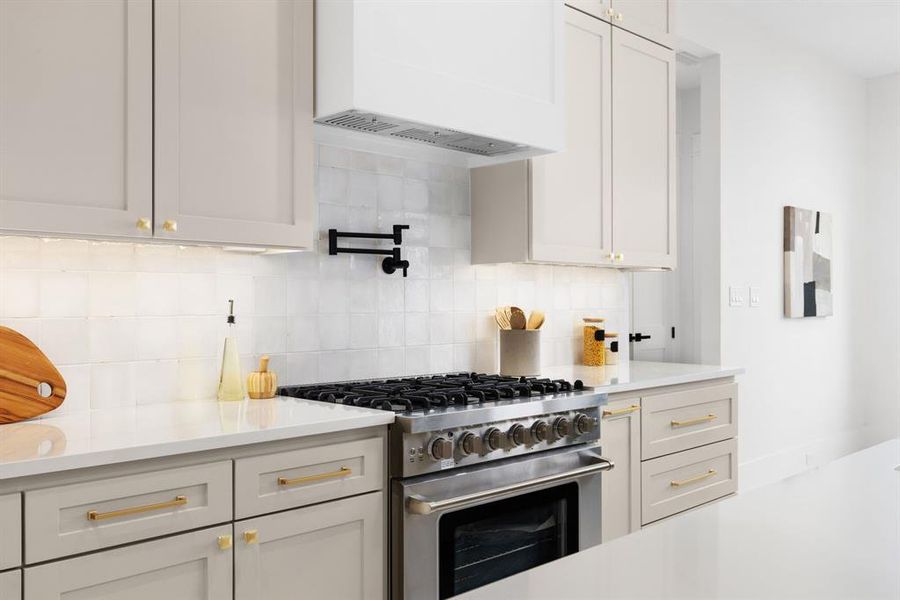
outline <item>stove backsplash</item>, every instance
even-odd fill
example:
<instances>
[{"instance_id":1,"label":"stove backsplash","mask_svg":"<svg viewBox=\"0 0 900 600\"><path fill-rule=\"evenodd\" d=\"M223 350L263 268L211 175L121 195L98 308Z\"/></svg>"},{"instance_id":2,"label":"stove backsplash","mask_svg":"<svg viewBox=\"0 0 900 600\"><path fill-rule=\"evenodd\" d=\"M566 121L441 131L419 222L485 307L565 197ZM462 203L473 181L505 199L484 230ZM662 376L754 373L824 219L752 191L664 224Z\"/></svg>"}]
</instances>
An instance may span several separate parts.
<instances>
[{"instance_id":1,"label":"stove backsplash","mask_svg":"<svg viewBox=\"0 0 900 600\"><path fill-rule=\"evenodd\" d=\"M582 315L605 315L610 330L625 332L629 314L628 275L614 270L534 265L470 265L470 207L467 169L322 145L318 150L318 204L320 229L388 230L395 222L412 226L404 237L403 258L410 260L409 278L381 273L379 257L317 254L248 255L211 248L0 236L0 322L32 338L59 367L68 384L69 398L57 412L73 412L95 408L214 397L228 298L235 299L239 345L245 371L253 369L260 354L269 354L280 383L289 384L462 370L495 371L497 367L495 306L507 304L543 309L548 315L542 332L542 360L547 367L580 361Z\"/></svg>"}]
</instances>

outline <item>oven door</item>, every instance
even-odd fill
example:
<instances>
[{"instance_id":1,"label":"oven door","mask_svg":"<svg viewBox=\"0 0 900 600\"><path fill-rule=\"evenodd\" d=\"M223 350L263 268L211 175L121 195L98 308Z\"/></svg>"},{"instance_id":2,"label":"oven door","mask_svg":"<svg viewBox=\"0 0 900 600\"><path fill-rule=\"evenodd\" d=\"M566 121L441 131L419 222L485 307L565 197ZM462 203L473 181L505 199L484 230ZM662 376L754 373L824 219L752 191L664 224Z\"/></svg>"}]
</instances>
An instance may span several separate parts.
<instances>
[{"instance_id":1,"label":"oven door","mask_svg":"<svg viewBox=\"0 0 900 600\"><path fill-rule=\"evenodd\" d=\"M450 597L551 561L600 543L600 479L602 471L612 468L612 463L598 455L598 446L583 446L405 480L395 480L392 485L392 596L396 599L414 600Z\"/></svg>"}]
</instances>

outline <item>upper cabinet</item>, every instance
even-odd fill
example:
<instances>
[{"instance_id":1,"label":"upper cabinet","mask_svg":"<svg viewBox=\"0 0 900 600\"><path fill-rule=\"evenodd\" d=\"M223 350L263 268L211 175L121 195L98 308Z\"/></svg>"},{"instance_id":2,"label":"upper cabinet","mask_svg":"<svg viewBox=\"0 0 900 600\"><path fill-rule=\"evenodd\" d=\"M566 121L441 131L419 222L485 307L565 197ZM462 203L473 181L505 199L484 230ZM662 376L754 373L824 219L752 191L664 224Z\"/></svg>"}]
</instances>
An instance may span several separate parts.
<instances>
[{"instance_id":1,"label":"upper cabinet","mask_svg":"<svg viewBox=\"0 0 900 600\"><path fill-rule=\"evenodd\" d=\"M472 262L561 262L594 265L609 264L612 248L611 195L611 89L609 76L611 61L611 25L575 10L567 9L565 33L566 47L566 87L580 91L566 95L566 151L517 163L479 168L471 170L472 212Z\"/></svg>"},{"instance_id":2,"label":"upper cabinet","mask_svg":"<svg viewBox=\"0 0 900 600\"><path fill-rule=\"evenodd\" d=\"M195 0L157 0L155 6L155 235L168 239L227 244L254 244L289 247L311 247L313 236L313 27L313 6L311 0L257 0L250 2Z\"/></svg>"},{"instance_id":3,"label":"upper cabinet","mask_svg":"<svg viewBox=\"0 0 900 600\"><path fill-rule=\"evenodd\" d=\"M674 268L676 264L675 127L675 61L674 52L630 33L614 28L612 38L613 42L612 97L613 127L612 207L613 219L612 242L617 262L627 266Z\"/></svg>"},{"instance_id":4,"label":"upper cabinet","mask_svg":"<svg viewBox=\"0 0 900 600\"><path fill-rule=\"evenodd\" d=\"M673 5L675 0L566 0L566 4L581 11L614 24L618 27L632 32L669 48L674 48Z\"/></svg>"},{"instance_id":5,"label":"upper cabinet","mask_svg":"<svg viewBox=\"0 0 900 600\"><path fill-rule=\"evenodd\" d=\"M323 125L470 154L470 165L480 161L503 162L561 150L564 146L563 123L563 37L564 5L556 0L481 0L474 2L371 0L319 0L316 5L316 120Z\"/></svg>"},{"instance_id":6,"label":"upper cabinet","mask_svg":"<svg viewBox=\"0 0 900 600\"><path fill-rule=\"evenodd\" d=\"M613 23L622 28L670 48L674 48L673 7L673 0L611 0L611 7Z\"/></svg>"},{"instance_id":7,"label":"upper cabinet","mask_svg":"<svg viewBox=\"0 0 900 600\"><path fill-rule=\"evenodd\" d=\"M191 243L297 248L313 246L313 6L311 0L257 0L250 2L191 0L67 0L1 0L0 5L0 231L110 238L159 239Z\"/></svg>"},{"instance_id":8,"label":"upper cabinet","mask_svg":"<svg viewBox=\"0 0 900 600\"><path fill-rule=\"evenodd\" d=\"M1 0L0 5L0 229L23 233L41 233L117 237L150 237L152 213L152 12L151 0L100 2L89 0Z\"/></svg>"},{"instance_id":9,"label":"upper cabinet","mask_svg":"<svg viewBox=\"0 0 900 600\"><path fill-rule=\"evenodd\" d=\"M566 151L513 164L479 167L471 172L472 216L472 258L475 263L508 262L539 262L639 268L671 268L675 267L674 124L674 52L613 26L580 10L568 7L566 22L566 86L580 93L566 95Z\"/></svg>"}]
</instances>

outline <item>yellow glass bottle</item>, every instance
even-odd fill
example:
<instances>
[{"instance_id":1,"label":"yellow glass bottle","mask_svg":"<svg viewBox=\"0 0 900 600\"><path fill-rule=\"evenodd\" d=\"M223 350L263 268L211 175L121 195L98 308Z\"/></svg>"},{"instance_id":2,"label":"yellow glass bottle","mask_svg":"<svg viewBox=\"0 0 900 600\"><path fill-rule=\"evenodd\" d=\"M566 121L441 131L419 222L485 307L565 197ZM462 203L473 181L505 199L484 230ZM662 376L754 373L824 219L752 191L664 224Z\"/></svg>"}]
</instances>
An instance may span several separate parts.
<instances>
[{"instance_id":1,"label":"yellow glass bottle","mask_svg":"<svg viewBox=\"0 0 900 600\"><path fill-rule=\"evenodd\" d=\"M217 396L219 401L239 401L244 399L245 395L243 380L241 371L239 354L234 329L235 325L234 306L234 301L229 299L229 314L227 318L227 331L224 344Z\"/></svg>"}]
</instances>

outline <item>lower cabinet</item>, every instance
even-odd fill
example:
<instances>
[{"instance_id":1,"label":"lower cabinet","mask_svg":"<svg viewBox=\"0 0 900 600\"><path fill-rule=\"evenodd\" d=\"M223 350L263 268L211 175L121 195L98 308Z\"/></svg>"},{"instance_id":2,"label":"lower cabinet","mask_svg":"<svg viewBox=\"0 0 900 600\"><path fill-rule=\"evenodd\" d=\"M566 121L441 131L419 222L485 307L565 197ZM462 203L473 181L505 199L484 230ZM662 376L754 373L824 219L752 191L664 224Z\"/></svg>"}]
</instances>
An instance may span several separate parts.
<instances>
[{"instance_id":1,"label":"lower cabinet","mask_svg":"<svg viewBox=\"0 0 900 600\"><path fill-rule=\"evenodd\" d=\"M22 573L20 569L11 571L0 573L0 600L22 600Z\"/></svg>"},{"instance_id":2,"label":"lower cabinet","mask_svg":"<svg viewBox=\"0 0 900 600\"><path fill-rule=\"evenodd\" d=\"M96 599L111 600L221 600L231 598L233 591L232 527L230 524L51 563L25 569L25 600L92 600ZM0 591L0 598L7 599Z\"/></svg>"},{"instance_id":3,"label":"lower cabinet","mask_svg":"<svg viewBox=\"0 0 900 600\"><path fill-rule=\"evenodd\" d=\"M384 494L380 491L235 523L235 600L283 600L301 598L331 598L343 600L381 600L385 594L385 517Z\"/></svg>"},{"instance_id":4,"label":"lower cabinet","mask_svg":"<svg viewBox=\"0 0 900 600\"><path fill-rule=\"evenodd\" d=\"M615 468L604 474L602 481L602 541L606 542L638 530L642 527L706 503L731 495L737 491L737 409L738 387L733 378L728 378L642 390L632 390L612 394L602 411L601 438L602 453L615 463Z\"/></svg>"},{"instance_id":5,"label":"lower cabinet","mask_svg":"<svg viewBox=\"0 0 900 600\"><path fill-rule=\"evenodd\" d=\"M641 529L641 408L639 398L611 401L603 410L602 435L602 454L611 460L616 467L602 475L602 541L606 542Z\"/></svg>"}]
</instances>

